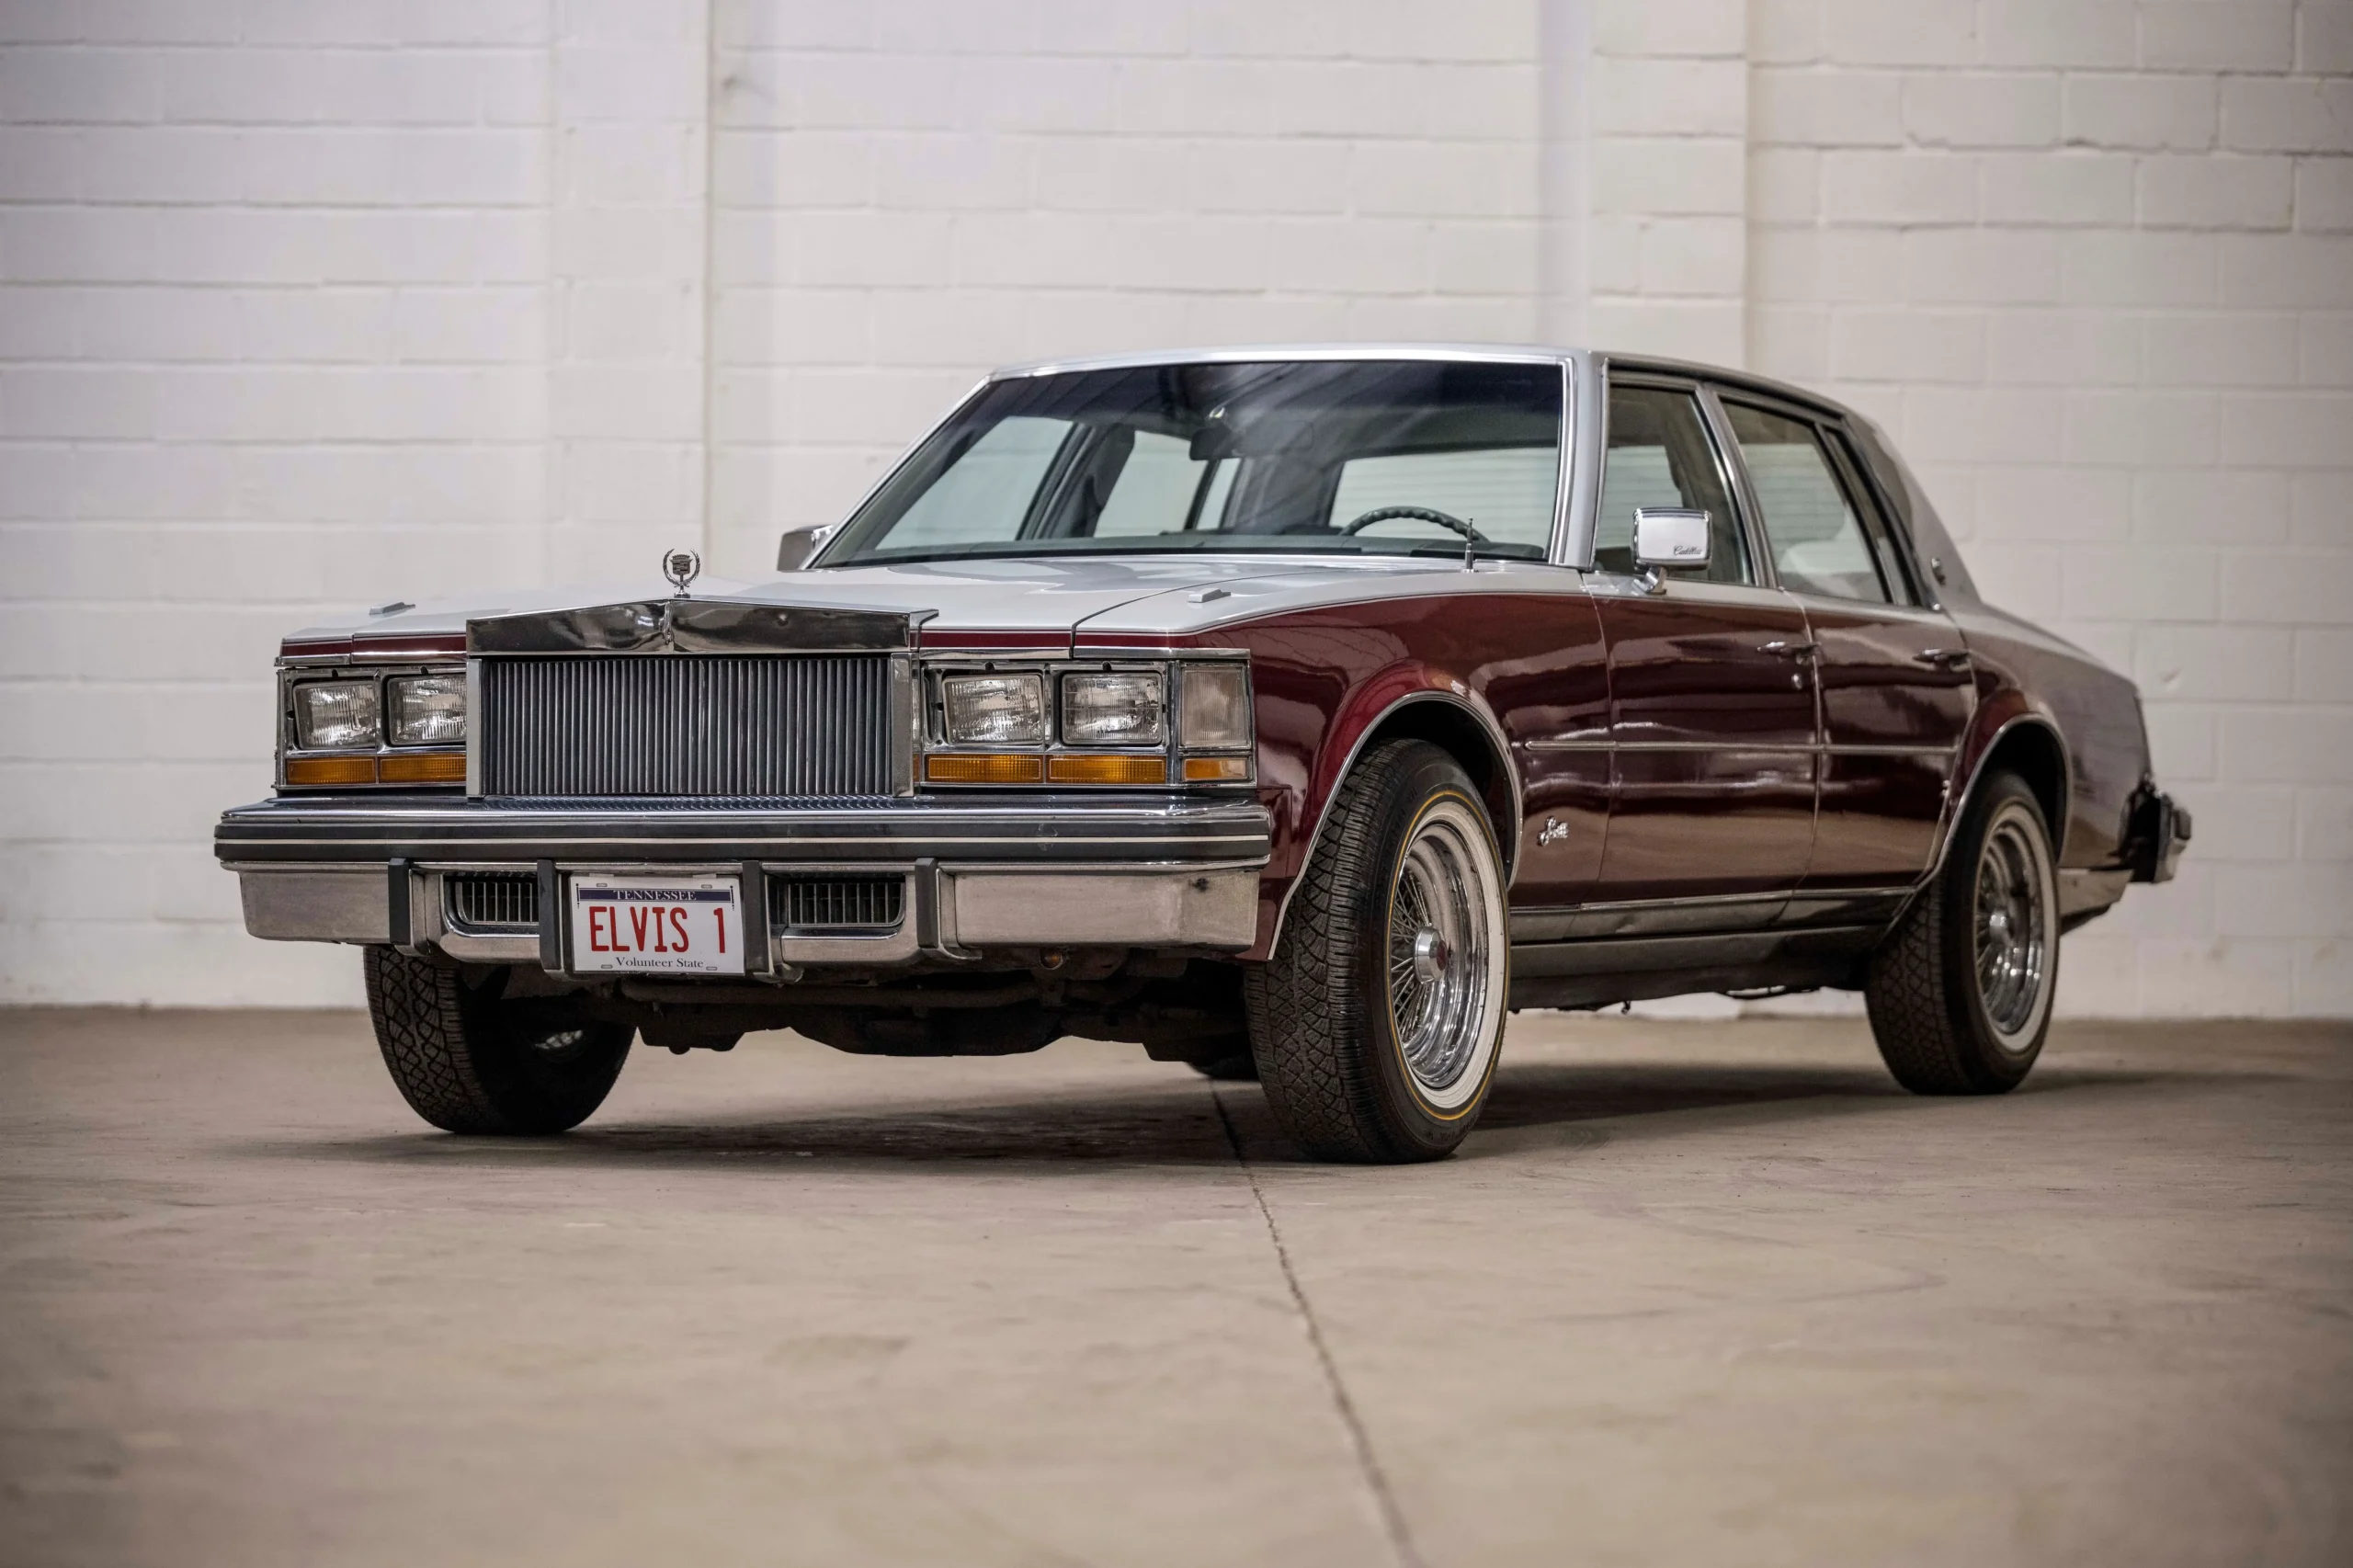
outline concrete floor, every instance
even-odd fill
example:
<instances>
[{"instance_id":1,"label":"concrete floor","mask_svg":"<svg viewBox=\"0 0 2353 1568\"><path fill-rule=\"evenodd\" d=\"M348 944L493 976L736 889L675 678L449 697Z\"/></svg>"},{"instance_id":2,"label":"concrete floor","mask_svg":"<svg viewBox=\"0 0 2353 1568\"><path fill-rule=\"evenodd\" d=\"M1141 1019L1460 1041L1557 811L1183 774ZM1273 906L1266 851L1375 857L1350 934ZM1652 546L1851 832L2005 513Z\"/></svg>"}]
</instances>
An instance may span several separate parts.
<instances>
[{"instance_id":1,"label":"concrete floor","mask_svg":"<svg viewBox=\"0 0 2353 1568\"><path fill-rule=\"evenodd\" d=\"M600 1116L562 1141L460 1142L412 1121L352 1015L0 1013L0 1562L49 1564L992 1564L2191 1563L2353 1561L2353 1027L2063 1027L2026 1089L1995 1102L1923 1102L1895 1092L1853 1020L1670 1024L1530 1016L1515 1023L1491 1111L1461 1158L1430 1168L1337 1170L1292 1162L1251 1086L1219 1088L1123 1049L1066 1042L1029 1059L929 1062L858 1060L772 1035L722 1057L639 1051Z\"/></svg>"}]
</instances>

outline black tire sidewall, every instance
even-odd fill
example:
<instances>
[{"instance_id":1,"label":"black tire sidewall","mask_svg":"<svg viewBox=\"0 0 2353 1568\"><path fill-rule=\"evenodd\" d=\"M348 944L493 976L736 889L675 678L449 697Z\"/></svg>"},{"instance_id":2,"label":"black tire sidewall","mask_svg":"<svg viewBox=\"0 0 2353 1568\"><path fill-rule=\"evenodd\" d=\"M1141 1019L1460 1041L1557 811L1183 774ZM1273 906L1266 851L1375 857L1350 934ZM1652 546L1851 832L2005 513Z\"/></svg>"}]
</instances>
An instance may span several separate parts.
<instances>
[{"instance_id":1,"label":"black tire sidewall","mask_svg":"<svg viewBox=\"0 0 2353 1568\"><path fill-rule=\"evenodd\" d=\"M460 1011L476 1074L503 1120L519 1134L564 1131L587 1118L605 1100L627 1059L635 1031L624 1025L598 1022L572 1015L575 1010L536 999L506 999L502 994L504 976L476 993L461 994ZM576 1029L585 1036L575 1049L557 1056L541 1050L539 1043L555 1033Z\"/></svg>"}]
</instances>

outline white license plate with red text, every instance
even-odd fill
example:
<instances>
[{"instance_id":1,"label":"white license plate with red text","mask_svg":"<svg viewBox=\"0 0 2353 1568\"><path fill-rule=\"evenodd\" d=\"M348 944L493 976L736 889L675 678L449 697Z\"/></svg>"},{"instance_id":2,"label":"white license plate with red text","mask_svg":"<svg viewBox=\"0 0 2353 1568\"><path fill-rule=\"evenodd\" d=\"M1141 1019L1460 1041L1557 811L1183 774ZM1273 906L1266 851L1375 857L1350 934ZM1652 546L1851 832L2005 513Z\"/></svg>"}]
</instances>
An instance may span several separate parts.
<instances>
[{"instance_id":1,"label":"white license plate with red text","mask_svg":"<svg viewBox=\"0 0 2353 1568\"><path fill-rule=\"evenodd\" d=\"M730 877L665 878L612 876L573 876L570 885L572 968L574 972L642 972L691 974L743 974L745 967L739 881Z\"/></svg>"}]
</instances>

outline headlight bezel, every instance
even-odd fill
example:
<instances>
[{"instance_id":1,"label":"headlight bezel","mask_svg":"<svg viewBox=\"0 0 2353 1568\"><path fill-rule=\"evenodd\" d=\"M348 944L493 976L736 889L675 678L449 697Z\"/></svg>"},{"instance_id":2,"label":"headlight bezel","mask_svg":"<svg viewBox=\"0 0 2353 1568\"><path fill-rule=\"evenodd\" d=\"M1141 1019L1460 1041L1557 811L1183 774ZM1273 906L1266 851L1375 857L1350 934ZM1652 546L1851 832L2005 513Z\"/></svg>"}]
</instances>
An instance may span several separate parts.
<instances>
[{"instance_id":1,"label":"headlight bezel","mask_svg":"<svg viewBox=\"0 0 2353 1568\"><path fill-rule=\"evenodd\" d=\"M278 791L343 792L381 789L464 790L470 746L462 737L398 740L394 739L394 684L410 681L448 682L444 694L453 697L465 725L473 703L468 665L411 657L375 663L345 655L322 657L282 653L278 661L278 712L274 784ZM371 688L375 712L373 733L332 733L308 722L308 690L322 687Z\"/></svg>"},{"instance_id":2,"label":"headlight bezel","mask_svg":"<svg viewBox=\"0 0 2353 1568\"><path fill-rule=\"evenodd\" d=\"M1249 660L1241 652L1186 652L1165 656L1108 654L1087 657L969 654L925 658L921 674L922 708L915 781L921 790L1026 787L1146 790L1182 792L1252 787L1256 782L1256 740ZM1046 722L1042 736L1019 742L972 739L978 731L949 722L948 696L953 682L972 679L1034 679L1044 700ZM1238 730L1231 720L1207 746L1186 741L1183 693L1189 670L1207 667L1225 671L1223 690L1240 693ZM1122 727L1085 722L1088 697L1124 687L1131 692L1130 713L1143 710L1143 722ZM1006 766L988 771L973 765L983 757L996 757Z\"/></svg>"}]
</instances>

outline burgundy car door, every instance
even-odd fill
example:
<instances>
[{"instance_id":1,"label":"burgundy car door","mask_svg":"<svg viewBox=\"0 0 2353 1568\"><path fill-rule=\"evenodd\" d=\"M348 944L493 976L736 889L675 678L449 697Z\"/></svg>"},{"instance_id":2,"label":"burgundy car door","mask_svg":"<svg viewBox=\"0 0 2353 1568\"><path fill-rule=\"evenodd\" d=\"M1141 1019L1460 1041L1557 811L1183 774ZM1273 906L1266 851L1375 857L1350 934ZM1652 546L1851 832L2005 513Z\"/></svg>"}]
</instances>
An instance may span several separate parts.
<instances>
[{"instance_id":1,"label":"burgundy car door","mask_svg":"<svg viewBox=\"0 0 2353 1568\"><path fill-rule=\"evenodd\" d=\"M1801 411L1728 392L1722 402L1781 587L1805 608L1815 643L1824 741L1819 820L1803 886L1823 895L1819 917L1837 918L1848 891L1908 887L1927 869L1958 745L1973 710L1973 678L1963 642L1947 616L1927 606L1841 434Z\"/></svg>"},{"instance_id":2,"label":"burgundy car door","mask_svg":"<svg viewBox=\"0 0 2353 1568\"><path fill-rule=\"evenodd\" d=\"M1608 650L1614 790L1597 899L1609 902L1706 901L1637 922L1631 929L1733 929L1771 923L1805 870L1813 842L1817 737L1805 612L1786 596L1760 583L1753 542L1732 503L1729 471L1696 387L1666 379L1612 377L1593 591ZM1631 547L1637 507L1696 506L1711 516L1711 561L1704 568L1666 573L1653 589L1635 577Z\"/></svg>"}]
</instances>

